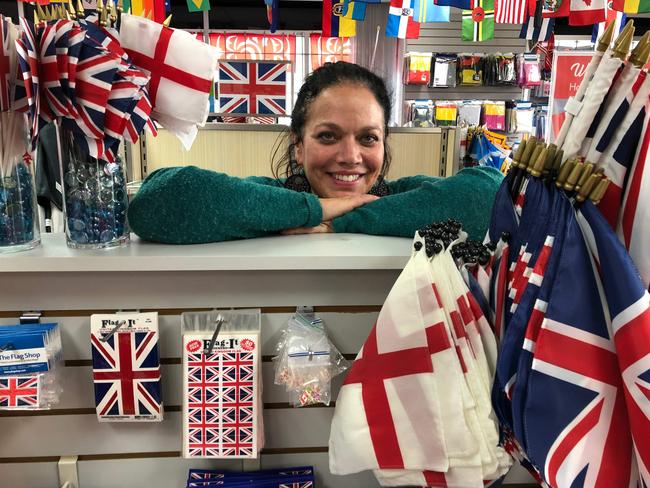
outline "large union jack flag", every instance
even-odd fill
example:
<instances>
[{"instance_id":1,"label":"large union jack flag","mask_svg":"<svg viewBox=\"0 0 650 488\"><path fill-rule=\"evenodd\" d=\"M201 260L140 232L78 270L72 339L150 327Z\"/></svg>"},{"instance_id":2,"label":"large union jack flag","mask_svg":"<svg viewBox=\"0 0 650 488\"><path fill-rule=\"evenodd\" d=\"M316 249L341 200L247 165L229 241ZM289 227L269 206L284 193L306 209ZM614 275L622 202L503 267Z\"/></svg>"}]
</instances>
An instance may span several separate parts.
<instances>
[{"instance_id":1,"label":"large union jack flag","mask_svg":"<svg viewBox=\"0 0 650 488\"><path fill-rule=\"evenodd\" d=\"M216 349L207 357L202 351L189 352L186 343L186 374L185 383L186 397L184 413L185 420L184 457L253 458L257 456L257 353L255 349L247 351L240 349ZM256 344L257 340L254 336L247 344Z\"/></svg>"},{"instance_id":2,"label":"large union jack flag","mask_svg":"<svg viewBox=\"0 0 650 488\"><path fill-rule=\"evenodd\" d=\"M286 114L286 82L287 64L275 62L219 62L219 113L254 114L269 114L282 115Z\"/></svg>"},{"instance_id":3,"label":"large union jack flag","mask_svg":"<svg viewBox=\"0 0 650 488\"><path fill-rule=\"evenodd\" d=\"M10 409L35 408L39 406L39 399L40 387L39 374L32 376L24 376L6 377L0 378L0 408Z\"/></svg>"},{"instance_id":4,"label":"large union jack flag","mask_svg":"<svg viewBox=\"0 0 650 488\"><path fill-rule=\"evenodd\" d=\"M162 419L162 403L160 377L160 364L158 348L158 331L143 332L119 331L104 341L100 340L98 335L91 334L93 365L93 374L97 415L100 420L145 420L157 421Z\"/></svg>"}]
</instances>

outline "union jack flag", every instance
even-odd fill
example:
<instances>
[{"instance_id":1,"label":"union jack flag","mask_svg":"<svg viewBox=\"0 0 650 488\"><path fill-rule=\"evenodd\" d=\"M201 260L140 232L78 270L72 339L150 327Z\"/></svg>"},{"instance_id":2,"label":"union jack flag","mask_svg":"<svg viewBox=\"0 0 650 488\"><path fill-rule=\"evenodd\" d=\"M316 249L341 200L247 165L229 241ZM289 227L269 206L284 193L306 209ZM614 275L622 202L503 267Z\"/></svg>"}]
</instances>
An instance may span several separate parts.
<instances>
[{"instance_id":1,"label":"union jack flag","mask_svg":"<svg viewBox=\"0 0 650 488\"><path fill-rule=\"evenodd\" d=\"M4 377L0 378L0 408L9 409L34 408L39 406L40 375L22 376Z\"/></svg>"},{"instance_id":2,"label":"union jack flag","mask_svg":"<svg viewBox=\"0 0 650 488\"><path fill-rule=\"evenodd\" d=\"M162 419L162 403L160 377L160 366L157 331L140 332L130 331L119 331L104 341L100 340L100 335L91 334L96 410L100 420L117 420L130 419L158 421Z\"/></svg>"},{"instance_id":3,"label":"union jack flag","mask_svg":"<svg viewBox=\"0 0 650 488\"><path fill-rule=\"evenodd\" d=\"M257 456L257 357L257 350L229 349L216 349L208 357L201 351L190 352L186 342L186 397L184 413L185 420L184 457L253 458ZM258 338L254 337L248 344L256 344Z\"/></svg>"},{"instance_id":4,"label":"union jack flag","mask_svg":"<svg viewBox=\"0 0 650 488\"><path fill-rule=\"evenodd\" d=\"M286 114L286 82L287 64L275 62L219 62L219 82L218 86L219 98L219 113L253 114L270 114L282 115Z\"/></svg>"}]
</instances>

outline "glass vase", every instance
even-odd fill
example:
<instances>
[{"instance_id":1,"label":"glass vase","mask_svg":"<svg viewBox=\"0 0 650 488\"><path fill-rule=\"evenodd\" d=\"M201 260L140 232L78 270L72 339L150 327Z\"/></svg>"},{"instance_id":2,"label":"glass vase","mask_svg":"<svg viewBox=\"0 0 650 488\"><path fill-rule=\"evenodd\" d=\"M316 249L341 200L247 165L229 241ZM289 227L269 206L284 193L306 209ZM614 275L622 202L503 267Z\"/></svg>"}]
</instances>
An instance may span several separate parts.
<instances>
[{"instance_id":1,"label":"glass vase","mask_svg":"<svg viewBox=\"0 0 650 488\"><path fill-rule=\"evenodd\" d=\"M61 145L61 171L63 183L63 195L64 203L66 240L68 247L82 249L97 249L124 246L129 243L129 232L126 217L128 203L125 172L122 161L118 158L112 163L90 156L88 151L78 145L72 132L61 128L59 130Z\"/></svg>"},{"instance_id":2,"label":"glass vase","mask_svg":"<svg viewBox=\"0 0 650 488\"><path fill-rule=\"evenodd\" d=\"M34 175L34 164L28 149L23 116L8 112L0 112L0 253L6 253L31 249L40 244L40 237Z\"/></svg>"}]
</instances>

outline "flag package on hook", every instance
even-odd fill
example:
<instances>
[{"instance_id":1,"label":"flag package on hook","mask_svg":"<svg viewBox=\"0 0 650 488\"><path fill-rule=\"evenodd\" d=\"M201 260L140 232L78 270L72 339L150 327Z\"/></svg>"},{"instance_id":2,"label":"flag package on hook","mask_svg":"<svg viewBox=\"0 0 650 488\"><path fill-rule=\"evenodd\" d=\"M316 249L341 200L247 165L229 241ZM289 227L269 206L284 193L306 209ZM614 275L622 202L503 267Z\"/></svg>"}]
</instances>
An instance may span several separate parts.
<instances>
[{"instance_id":1,"label":"flag package on hook","mask_svg":"<svg viewBox=\"0 0 650 488\"><path fill-rule=\"evenodd\" d=\"M310 466L299 466L301 467L280 468L249 472L235 472L218 470L190 469L186 487L191 488L206 487L241 488L254 486L260 488L313 488L315 483L314 468Z\"/></svg>"},{"instance_id":2,"label":"flag package on hook","mask_svg":"<svg viewBox=\"0 0 650 488\"><path fill-rule=\"evenodd\" d=\"M61 367L62 354L60 332L57 323L47 324L23 324L0 326L0 409L48 409L59 401L62 388L58 371Z\"/></svg>"},{"instance_id":3,"label":"flag package on hook","mask_svg":"<svg viewBox=\"0 0 650 488\"><path fill-rule=\"evenodd\" d=\"M261 314L259 309L182 313L183 389L183 457L188 458L257 458L263 442L260 360L260 330Z\"/></svg>"},{"instance_id":4,"label":"flag package on hook","mask_svg":"<svg viewBox=\"0 0 650 488\"><path fill-rule=\"evenodd\" d=\"M91 316L91 335L94 389L97 415L100 422L119 421L162 421L163 417L159 347L158 312L139 313L97 314Z\"/></svg>"}]
</instances>

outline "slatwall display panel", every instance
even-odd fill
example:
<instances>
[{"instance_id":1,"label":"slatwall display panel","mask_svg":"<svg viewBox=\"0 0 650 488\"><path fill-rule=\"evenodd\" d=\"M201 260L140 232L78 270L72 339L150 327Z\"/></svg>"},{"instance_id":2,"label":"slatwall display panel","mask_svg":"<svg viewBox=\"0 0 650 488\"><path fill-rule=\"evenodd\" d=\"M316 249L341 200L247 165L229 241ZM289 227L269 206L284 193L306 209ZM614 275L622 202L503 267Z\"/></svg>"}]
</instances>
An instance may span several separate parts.
<instances>
[{"instance_id":1,"label":"slatwall display panel","mask_svg":"<svg viewBox=\"0 0 650 488\"><path fill-rule=\"evenodd\" d=\"M134 422L123 422L99 423L94 414L66 415L46 415L30 417L4 417L0 419L3 438L9 438L13 441L0 444L0 458L8 458L21 453L29 453L33 456L82 455L95 455L125 453L150 453L176 451L181 451L182 416L180 412L166 412L164 420L160 423ZM334 411L332 407L266 409L263 416L265 437L265 449L309 448L327 446L331 421Z\"/></svg>"},{"instance_id":2,"label":"slatwall display panel","mask_svg":"<svg viewBox=\"0 0 650 488\"><path fill-rule=\"evenodd\" d=\"M452 53L521 53L526 51L526 40L518 38L521 28L521 24L495 24L495 30L494 39L478 43L461 41L461 13L459 9L451 8L450 23L426 23L421 25L419 38L407 40L406 51ZM417 85L404 85L404 99L460 100L471 99L513 100L521 98L522 90L516 86L491 87L485 86L473 87L433 88Z\"/></svg>"},{"instance_id":3,"label":"slatwall display panel","mask_svg":"<svg viewBox=\"0 0 650 488\"><path fill-rule=\"evenodd\" d=\"M48 462L22 463L16 463L0 464L0 485L4 488L53 488L57 486L58 475L56 462L52 461Z\"/></svg>"}]
</instances>

